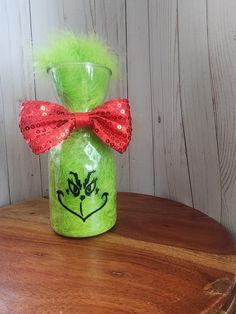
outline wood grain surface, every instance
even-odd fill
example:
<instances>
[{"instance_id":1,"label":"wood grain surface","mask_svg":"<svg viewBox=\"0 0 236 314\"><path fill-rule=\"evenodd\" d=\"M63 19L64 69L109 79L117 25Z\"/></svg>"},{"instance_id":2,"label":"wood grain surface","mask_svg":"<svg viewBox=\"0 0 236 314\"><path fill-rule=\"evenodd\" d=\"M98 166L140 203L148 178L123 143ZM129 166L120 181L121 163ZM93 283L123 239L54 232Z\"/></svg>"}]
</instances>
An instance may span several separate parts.
<instances>
[{"instance_id":1,"label":"wood grain surface","mask_svg":"<svg viewBox=\"0 0 236 314\"><path fill-rule=\"evenodd\" d=\"M84 239L73 239L61 237L53 232L49 224L49 207L48 200L40 198L2 208L0 210L0 314L56 313L66 314L83 313L133 313L192 314L235 313L235 305L232 301L235 293L236 253L235 247L227 232L215 221L196 210L181 204L155 197L129 193L118 193L118 223L114 229L100 236Z\"/></svg>"}]
</instances>

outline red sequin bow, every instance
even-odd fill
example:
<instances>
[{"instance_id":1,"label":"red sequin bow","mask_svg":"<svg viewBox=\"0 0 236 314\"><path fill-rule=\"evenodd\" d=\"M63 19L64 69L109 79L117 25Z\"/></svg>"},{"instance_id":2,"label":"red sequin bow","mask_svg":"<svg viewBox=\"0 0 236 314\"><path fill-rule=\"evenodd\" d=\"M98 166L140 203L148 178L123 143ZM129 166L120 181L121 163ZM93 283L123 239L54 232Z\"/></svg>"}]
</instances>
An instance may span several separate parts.
<instances>
[{"instance_id":1,"label":"red sequin bow","mask_svg":"<svg viewBox=\"0 0 236 314\"><path fill-rule=\"evenodd\" d=\"M35 101L29 100L22 103L20 115L20 122L19 126L24 137L30 147L35 154L40 154L46 152L66 139L75 129L80 128L90 127L92 130L101 140L112 148L121 153L125 152L131 138L131 130L132 132L130 109L128 99L113 99L97 107L90 112L78 113L72 113L60 105L53 103L42 101Z\"/></svg>"}]
</instances>

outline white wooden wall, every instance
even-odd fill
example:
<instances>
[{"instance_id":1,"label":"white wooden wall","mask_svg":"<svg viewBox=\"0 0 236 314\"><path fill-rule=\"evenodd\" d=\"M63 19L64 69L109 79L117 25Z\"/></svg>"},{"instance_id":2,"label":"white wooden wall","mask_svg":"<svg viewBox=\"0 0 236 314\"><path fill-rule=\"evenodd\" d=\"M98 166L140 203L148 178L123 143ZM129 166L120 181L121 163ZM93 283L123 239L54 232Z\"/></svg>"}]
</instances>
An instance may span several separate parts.
<instances>
[{"instance_id":1,"label":"white wooden wall","mask_svg":"<svg viewBox=\"0 0 236 314\"><path fill-rule=\"evenodd\" d=\"M117 157L118 186L120 191L130 191L156 195L176 200L193 206L213 217L222 223L236 236L236 61L236 0L60 0L0 0L0 30L1 38L0 61L0 206L13 202L48 193L47 156L34 156L28 148L18 129L19 100L29 98L55 100L49 83L35 74L32 69L33 49L43 43L47 43L48 35L59 29L67 29L76 32L95 32L101 35L120 56L121 76L117 85L111 88L110 96L129 97L132 107L134 129L132 142L127 153Z\"/></svg>"}]
</instances>

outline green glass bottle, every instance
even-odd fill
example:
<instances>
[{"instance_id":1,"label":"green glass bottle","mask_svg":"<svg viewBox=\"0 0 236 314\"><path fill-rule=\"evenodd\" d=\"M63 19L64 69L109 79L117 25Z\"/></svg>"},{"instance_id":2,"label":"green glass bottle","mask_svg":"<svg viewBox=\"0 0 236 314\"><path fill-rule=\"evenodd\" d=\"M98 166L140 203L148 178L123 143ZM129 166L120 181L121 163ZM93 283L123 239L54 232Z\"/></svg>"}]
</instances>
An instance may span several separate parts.
<instances>
[{"instance_id":1,"label":"green glass bottle","mask_svg":"<svg viewBox=\"0 0 236 314\"><path fill-rule=\"evenodd\" d=\"M63 142L49 152L49 183L50 215L51 225L55 232L64 236L73 237L88 237L97 235L105 232L114 226L116 219L116 181L115 164L113 151L96 136L92 132L89 128L83 128L75 131ZM49 71L61 103L64 106L71 112L86 112L91 110L99 105L104 101L107 91L111 74L111 70L107 67L90 63L70 62L58 65L49 69ZM70 91L70 82L74 82L72 83Z\"/></svg>"}]
</instances>

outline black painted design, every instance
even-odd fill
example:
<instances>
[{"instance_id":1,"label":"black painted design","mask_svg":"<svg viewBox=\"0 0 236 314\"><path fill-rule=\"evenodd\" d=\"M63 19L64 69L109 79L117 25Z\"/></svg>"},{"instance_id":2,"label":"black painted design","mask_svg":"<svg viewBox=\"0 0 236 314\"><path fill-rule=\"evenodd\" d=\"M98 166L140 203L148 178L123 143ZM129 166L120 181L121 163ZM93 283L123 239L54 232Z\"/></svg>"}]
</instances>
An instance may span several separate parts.
<instances>
[{"instance_id":1,"label":"black painted design","mask_svg":"<svg viewBox=\"0 0 236 314\"><path fill-rule=\"evenodd\" d=\"M90 217L97 212L103 208L106 204L108 200L109 192L104 192L101 196L102 203L99 208L93 209L85 216L84 213L83 202L86 198L92 196L95 192L95 196L99 192L99 188L97 186L97 182L98 178L92 176L96 171L94 170L89 172L82 185L77 173L70 171L69 174L73 176L67 179L68 187L66 190L67 195L71 195L76 198L79 198L80 201L79 206L79 212L77 212L73 209L70 208L65 204L63 199L65 195L61 189L56 191L59 203L68 211L73 214L79 218L84 222ZM80 192L84 191L83 194Z\"/></svg>"}]
</instances>

